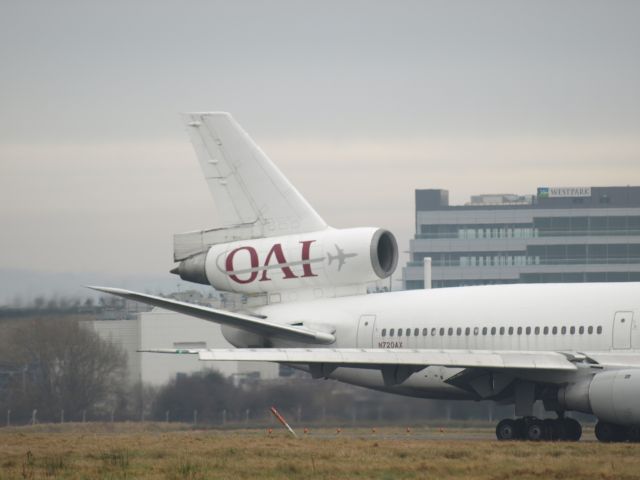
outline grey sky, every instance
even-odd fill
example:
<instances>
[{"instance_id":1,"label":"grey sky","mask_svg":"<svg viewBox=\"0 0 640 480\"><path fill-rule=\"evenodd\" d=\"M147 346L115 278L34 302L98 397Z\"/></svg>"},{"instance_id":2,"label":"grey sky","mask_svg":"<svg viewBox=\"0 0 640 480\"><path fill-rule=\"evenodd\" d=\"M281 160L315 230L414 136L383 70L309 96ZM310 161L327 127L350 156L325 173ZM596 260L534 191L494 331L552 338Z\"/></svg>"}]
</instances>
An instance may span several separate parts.
<instances>
[{"instance_id":1,"label":"grey sky","mask_svg":"<svg viewBox=\"0 0 640 480\"><path fill-rule=\"evenodd\" d=\"M215 212L177 112L192 110L228 110L236 117L330 224L337 226L370 225L388 227L397 233L404 251L413 228L413 189L418 188L449 188L454 202L463 202L473 193L503 192L532 193L539 185L640 185L640 1L374 2L216 2L3 1L0 8L0 267L121 273L165 274L171 266L171 234L215 224Z\"/></svg>"}]
</instances>

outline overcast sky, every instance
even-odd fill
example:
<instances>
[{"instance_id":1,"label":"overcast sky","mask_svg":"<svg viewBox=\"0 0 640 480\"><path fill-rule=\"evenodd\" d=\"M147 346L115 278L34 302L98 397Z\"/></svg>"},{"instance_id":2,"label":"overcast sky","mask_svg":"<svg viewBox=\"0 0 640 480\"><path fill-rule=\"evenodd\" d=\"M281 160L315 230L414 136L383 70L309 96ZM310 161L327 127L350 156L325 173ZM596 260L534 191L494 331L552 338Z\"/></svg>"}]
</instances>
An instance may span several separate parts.
<instances>
[{"instance_id":1,"label":"overcast sky","mask_svg":"<svg viewBox=\"0 0 640 480\"><path fill-rule=\"evenodd\" d=\"M50 271L164 274L172 267L172 233L216 225L215 210L178 114L190 110L225 110L231 112L331 225L341 227L365 225L387 227L397 233L403 251L413 230L413 191L417 188L447 188L454 203L463 203L474 193L534 193L537 186L640 185L640 1L441 1L321 1L218 2L212 1L4 1L0 4L0 267Z\"/></svg>"}]
</instances>

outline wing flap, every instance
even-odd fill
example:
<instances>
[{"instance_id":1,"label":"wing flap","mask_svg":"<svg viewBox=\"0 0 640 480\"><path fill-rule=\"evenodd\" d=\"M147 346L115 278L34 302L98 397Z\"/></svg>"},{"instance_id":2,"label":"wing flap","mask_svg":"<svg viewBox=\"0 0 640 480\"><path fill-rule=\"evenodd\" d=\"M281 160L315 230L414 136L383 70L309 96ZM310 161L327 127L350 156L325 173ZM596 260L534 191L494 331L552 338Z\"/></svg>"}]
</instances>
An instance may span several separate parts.
<instances>
[{"instance_id":1,"label":"wing flap","mask_svg":"<svg viewBox=\"0 0 640 480\"><path fill-rule=\"evenodd\" d=\"M334 342L335 338L332 333L276 323L249 315L212 308L140 293L117 288L90 286L89 288L158 307L168 310L192 316L208 321L238 328L269 337L274 337L319 344L329 344Z\"/></svg>"},{"instance_id":2,"label":"wing flap","mask_svg":"<svg viewBox=\"0 0 640 480\"><path fill-rule=\"evenodd\" d=\"M524 352L508 351L465 350L398 349L394 350L380 349L289 348L285 349L267 348L265 349L218 349L202 350L198 352L199 359L205 361L263 361L289 363L314 364L320 363L368 368L378 368L385 365L437 366L457 368L519 369L558 370L577 370L576 366L561 353L546 351L541 352L529 351Z\"/></svg>"}]
</instances>

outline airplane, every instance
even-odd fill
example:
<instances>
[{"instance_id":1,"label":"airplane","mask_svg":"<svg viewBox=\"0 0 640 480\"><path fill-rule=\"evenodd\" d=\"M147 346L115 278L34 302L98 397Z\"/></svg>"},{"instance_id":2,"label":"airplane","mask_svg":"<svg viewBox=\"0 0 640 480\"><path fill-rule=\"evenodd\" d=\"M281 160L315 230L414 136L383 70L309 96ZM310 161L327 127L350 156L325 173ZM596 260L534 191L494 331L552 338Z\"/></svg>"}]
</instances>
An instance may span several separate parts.
<instances>
[{"instance_id":1,"label":"airplane","mask_svg":"<svg viewBox=\"0 0 640 480\"><path fill-rule=\"evenodd\" d=\"M345 263L347 258L351 258L357 256L357 253L345 254L343 250L337 245L335 245L336 251L336 255L332 255L329 253L327 253L328 263L330 266L334 260L338 260L338 271L340 271L342 267Z\"/></svg>"},{"instance_id":2,"label":"airplane","mask_svg":"<svg viewBox=\"0 0 640 480\"><path fill-rule=\"evenodd\" d=\"M247 300L241 311L229 311L116 288L90 287L97 290L220 324L222 333L234 349L152 349L156 353L195 354L203 361L263 361L283 363L308 372L314 379L328 378L377 390L415 397L456 400L489 400L514 406L514 418L504 418L495 426L498 440L580 440L583 427L567 412L584 412L598 417L595 433L600 442L640 441L640 293L640 283L513 284L367 293L367 285L390 277L398 263L398 245L392 233L382 228L331 228L227 112L198 112L183 115L203 173L220 215L222 226L174 235L174 273L186 281L209 285L220 291L243 294ZM539 419L532 414L537 400L556 418Z\"/></svg>"}]
</instances>

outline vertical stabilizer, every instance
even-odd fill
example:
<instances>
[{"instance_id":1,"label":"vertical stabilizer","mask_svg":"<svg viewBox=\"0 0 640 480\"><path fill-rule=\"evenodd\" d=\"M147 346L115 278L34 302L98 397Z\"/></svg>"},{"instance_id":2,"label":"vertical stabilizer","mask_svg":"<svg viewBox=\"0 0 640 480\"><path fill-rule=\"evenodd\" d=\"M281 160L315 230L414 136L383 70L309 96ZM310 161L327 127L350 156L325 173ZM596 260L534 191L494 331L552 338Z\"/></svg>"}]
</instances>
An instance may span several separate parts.
<instances>
[{"instance_id":1,"label":"vertical stabilizer","mask_svg":"<svg viewBox=\"0 0 640 480\"><path fill-rule=\"evenodd\" d=\"M321 230L327 227L324 221L234 119L230 114L223 112L211 112L209 113L186 113L184 118L200 164L216 206L223 227L240 227L250 229L254 238L296 233L302 233Z\"/></svg>"}]
</instances>

